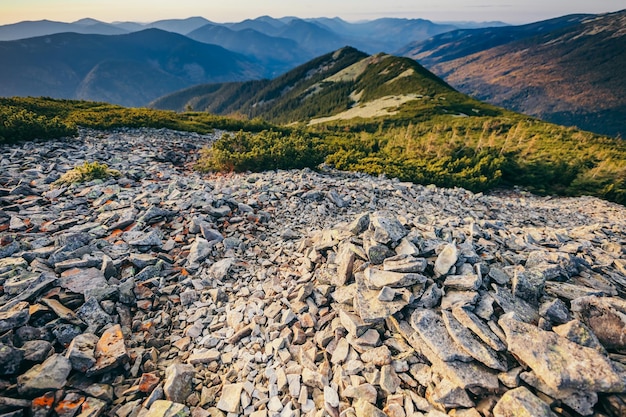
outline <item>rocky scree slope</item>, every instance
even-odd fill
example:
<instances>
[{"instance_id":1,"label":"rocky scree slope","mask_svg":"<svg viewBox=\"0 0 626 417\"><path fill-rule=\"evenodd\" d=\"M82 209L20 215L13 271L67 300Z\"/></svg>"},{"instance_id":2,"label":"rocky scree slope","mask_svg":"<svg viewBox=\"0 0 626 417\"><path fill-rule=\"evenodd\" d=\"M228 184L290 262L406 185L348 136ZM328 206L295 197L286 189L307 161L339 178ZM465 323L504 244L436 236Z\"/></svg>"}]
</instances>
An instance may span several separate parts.
<instances>
[{"instance_id":1,"label":"rocky scree slope","mask_svg":"<svg viewBox=\"0 0 626 417\"><path fill-rule=\"evenodd\" d=\"M143 129L108 132L82 131L79 138L8 146L1 148L0 205L0 411L3 415L114 416L399 416L624 415L626 396L625 316L626 262L624 256L626 209L594 198L551 199L513 192L500 195L473 194L464 190L427 187L359 174L303 170L234 175L201 175L189 170L199 146L210 144L216 136ZM72 166L96 159L123 173L123 177L55 188L49 185Z\"/></svg>"}]
</instances>

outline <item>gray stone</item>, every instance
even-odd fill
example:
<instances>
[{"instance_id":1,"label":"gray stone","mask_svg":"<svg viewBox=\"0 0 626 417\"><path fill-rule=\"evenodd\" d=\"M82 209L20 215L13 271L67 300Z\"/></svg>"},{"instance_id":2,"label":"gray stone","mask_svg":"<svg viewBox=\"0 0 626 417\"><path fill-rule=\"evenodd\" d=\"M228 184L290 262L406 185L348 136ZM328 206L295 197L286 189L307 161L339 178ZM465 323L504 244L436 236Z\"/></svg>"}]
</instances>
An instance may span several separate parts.
<instances>
[{"instance_id":1,"label":"gray stone","mask_svg":"<svg viewBox=\"0 0 626 417\"><path fill-rule=\"evenodd\" d=\"M67 289L75 293L84 294L87 290L105 287L108 285L104 275L99 269L95 268L80 269L76 268L64 271L59 279L59 285L63 288Z\"/></svg>"},{"instance_id":2,"label":"gray stone","mask_svg":"<svg viewBox=\"0 0 626 417\"><path fill-rule=\"evenodd\" d=\"M591 348L583 347L560 336L555 333L542 330L532 325L517 320L513 314L505 314L497 322L506 334L509 351L522 362L529 367L553 390L577 390L585 392L619 392L624 390L624 382L620 376L613 367L608 357Z\"/></svg>"},{"instance_id":3,"label":"gray stone","mask_svg":"<svg viewBox=\"0 0 626 417\"><path fill-rule=\"evenodd\" d=\"M4 376L11 375L15 373L19 370L21 365L24 358L24 352L8 344L0 343L0 375Z\"/></svg>"},{"instance_id":4,"label":"gray stone","mask_svg":"<svg viewBox=\"0 0 626 417\"><path fill-rule=\"evenodd\" d=\"M202 351L191 354L187 360L191 365L200 364L204 364L220 360L221 354L217 349L212 349L210 350Z\"/></svg>"},{"instance_id":5,"label":"gray stone","mask_svg":"<svg viewBox=\"0 0 626 417\"><path fill-rule=\"evenodd\" d=\"M561 401L581 415L590 415L594 414L594 407L598 401L598 395L594 392L584 392L576 390L571 390L555 391L548 386L532 372L525 372L521 374L521 378L525 383L550 397Z\"/></svg>"},{"instance_id":6,"label":"gray stone","mask_svg":"<svg viewBox=\"0 0 626 417\"><path fill-rule=\"evenodd\" d=\"M459 252L455 244L446 244L438 255L434 266L434 270L436 274L440 275L444 275L448 274L451 268L455 265L459 258Z\"/></svg>"},{"instance_id":7,"label":"gray stone","mask_svg":"<svg viewBox=\"0 0 626 417\"><path fill-rule=\"evenodd\" d=\"M95 334L84 333L75 337L70 344L65 355L69 360L74 370L85 373L94 366L96 362L95 355L95 349L99 339Z\"/></svg>"},{"instance_id":8,"label":"gray stone","mask_svg":"<svg viewBox=\"0 0 626 417\"><path fill-rule=\"evenodd\" d=\"M401 292L408 298L396 298L392 301L378 301L378 291L368 289L365 279L362 274L356 274L355 279L357 286L357 290L354 302L354 306L362 320L368 323L380 322L401 310L414 300L414 295L408 291Z\"/></svg>"},{"instance_id":9,"label":"gray stone","mask_svg":"<svg viewBox=\"0 0 626 417\"><path fill-rule=\"evenodd\" d=\"M578 320L574 319L567 323L559 326L555 326L551 329L559 335L566 338L571 341L580 345L583 346L595 349L604 354L606 351L595 334L583 323Z\"/></svg>"},{"instance_id":10,"label":"gray stone","mask_svg":"<svg viewBox=\"0 0 626 417\"><path fill-rule=\"evenodd\" d=\"M343 244L339 248L335 261L337 265L337 272L331 280L331 284L339 287L345 285L348 281L352 279L353 275L353 267L356 255L349 245Z\"/></svg>"},{"instance_id":11,"label":"gray stone","mask_svg":"<svg viewBox=\"0 0 626 417\"><path fill-rule=\"evenodd\" d=\"M437 404L441 407L448 409L455 408L467 408L472 407L475 405L468 395L466 391L444 378L436 383L434 388L429 387L429 391L427 391L427 396L432 402Z\"/></svg>"},{"instance_id":12,"label":"gray stone","mask_svg":"<svg viewBox=\"0 0 626 417\"><path fill-rule=\"evenodd\" d=\"M445 362L459 361L470 362L473 358L464 351L450 336L440 316L432 310L416 310L412 315L410 320L411 326L415 329L422 339L435 354Z\"/></svg>"},{"instance_id":13,"label":"gray stone","mask_svg":"<svg viewBox=\"0 0 626 417\"><path fill-rule=\"evenodd\" d=\"M521 298L513 296L508 289L496 285L492 285L496 292L490 291L489 294L502 309L505 313L509 313L513 312L522 320L527 323L535 323L538 321L539 317L537 309Z\"/></svg>"},{"instance_id":14,"label":"gray stone","mask_svg":"<svg viewBox=\"0 0 626 417\"><path fill-rule=\"evenodd\" d=\"M455 319L451 312L443 310L442 317L449 334L456 343L466 352L475 359L490 368L502 371L507 371L506 363L498 357L497 353L489 347L484 345L474 334Z\"/></svg>"},{"instance_id":15,"label":"gray stone","mask_svg":"<svg viewBox=\"0 0 626 417\"><path fill-rule=\"evenodd\" d=\"M416 273L401 273L386 271L368 267L364 272L365 282L368 288L377 290L381 289L385 286L395 288L412 286L416 284L424 285L428 279L424 276Z\"/></svg>"},{"instance_id":16,"label":"gray stone","mask_svg":"<svg viewBox=\"0 0 626 417\"><path fill-rule=\"evenodd\" d=\"M405 254L401 254L390 258L386 258L383 262L383 270L388 271L403 273L421 273L425 271L428 264L426 259L422 258L417 258L413 256Z\"/></svg>"},{"instance_id":17,"label":"gray stone","mask_svg":"<svg viewBox=\"0 0 626 417\"><path fill-rule=\"evenodd\" d=\"M205 238L196 237L195 241L191 246L189 254L187 259L189 263L193 265L198 264L204 261L210 255L212 246Z\"/></svg>"},{"instance_id":18,"label":"gray stone","mask_svg":"<svg viewBox=\"0 0 626 417\"><path fill-rule=\"evenodd\" d=\"M70 361L62 355L54 354L41 364L33 366L31 369L17 378L18 392L26 397L31 398L48 391L62 389L65 385L72 368Z\"/></svg>"},{"instance_id":19,"label":"gray stone","mask_svg":"<svg viewBox=\"0 0 626 417\"><path fill-rule=\"evenodd\" d=\"M511 282L512 292L513 296L514 296L527 301L534 305L536 304L539 298L542 293L545 282L545 277L531 269L529 270L522 270L516 269L514 276Z\"/></svg>"},{"instance_id":20,"label":"gray stone","mask_svg":"<svg viewBox=\"0 0 626 417\"><path fill-rule=\"evenodd\" d=\"M168 366L165 372L165 379L163 388L165 396L167 400L178 403L184 403L189 395L193 392L193 380L195 373L194 366L185 364L175 363L169 366Z\"/></svg>"},{"instance_id":21,"label":"gray stone","mask_svg":"<svg viewBox=\"0 0 626 417\"><path fill-rule=\"evenodd\" d=\"M138 247L160 247L163 245L161 232L157 230L152 230L148 233L134 232L126 232L123 236L124 240L130 245Z\"/></svg>"},{"instance_id":22,"label":"gray stone","mask_svg":"<svg viewBox=\"0 0 626 417\"><path fill-rule=\"evenodd\" d=\"M549 406L544 402L533 394L525 387L521 387L507 391L497 403L493 410L494 417L518 417L522 416L537 417L551 417L552 413Z\"/></svg>"},{"instance_id":23,"label":"gray stone","mask_svg":"<svg viewBox=\"0 0 626 417\"><path fill-rule=\"evenodd\" d=\"M391 365L383 365L381 368L380 385L381 389L388 395L393 394L397 391L400 386L401 382L394 369Z\"/></svg>"},{"instance_id":24,"label":"gray stone","mask_svg":"<svg viewBox=\"0 0 626 417\"><path fill-rule=\"evenodd\" d=\"M356 216L354 220L349 224L347 228L351 233L355 235L359 235L368 229L370 224L370 216L368 212L362 213Z\"/></svg>"},{"instance_id":25,"label":"gray stone","mask_svg":"<svg viewBox=\"0 0 626 417\"><path fill-rule=\"evenodd\" d=\"M378 212L370 217L370 229L373 229L373 237L375 241L385 245L391 243L395 243L407 235L408 232L397 219L386 214Z\"/></svg>"},{"instance_id":26,"label":"gray stone","mask_svg":"<svg viewBox=\"0 0 626 417\"><path fill-rule=\"evenodd\" d=\"M236 258L226 258L217 262L210 267L208 272L210 276L219 281L225 280L228 276L230 269L234 266L236 262Z\"/></svg>"},{"instance_id":27,"label":"gray stone","mask_svg":"<svg viewBox=\"0 0 626 417\"><path fill-rule=\"evenodd\" d=\"M432 283L427 287L417 303L417 306L421 308L430 309L435 307L439 304L441 300L443 295L443 291L438 287L436 283Z\"/></svg>"},{"instance_id":28,"label":"gray stone","mask_svg":"<svg viewBox=\"0 0 626 417\"><path fill-rule=\"evenodd\" d=\"M496 351L502 351L506 350L506 346L498 336L478 317L470 310L462 307L457 307L452 309L452 314L457 321L477 335L483 342Z\"/></svg>"},{"instance_id":29,"label":"gray stone","mask_svg":"<svg viewBox=\"0 0 626 417\"><path fill-rule=\"evenodd\" d=\"M556 298L556 299L546 302L542 303L539 309L539 314L554 324L561 324L566 323L572 319L571 315L566 304L560 299Z\"/></svg>"},{"instance_id":30,"label":"gray stone","mask_svg":"<svg viewBox=\"0 0 626 417\"><path fill-rule=\"evenodd\" d=\"M132 207L128 209L123 210L113 218L117 219L112 222L112 223L108 225L109 230L123 229L129 226L135 222L135 211Z\"/></svg>"},{"instance_id":31,"label":"gray stone","mask_svg":"<svg viewBox=\"0 0 626 417\"><path fill-rule=\"evenodd\" d=\"M444 287L446 287L458 290L469 291L476 291L480 288L482 284L482 280L479 275L473 274L471 275L450 275L446 277L443 283Z\"/></svg>"},{"instance_id":32,"label":"gray stone","mask_svg":"<svg viewBox=\"0 0 626 417\"><path fill-rule=\"evenodd\" d=\"M27 341L22 345L21 349L24 353L24 360L27 361L37 363L41 363L54 352L54 348L52 344L48 341L44 340L30 340L32 341Z\"/></svg>"},{"instance_id":33,"label":"gray stone","mask_svg":"<svg viewBox=\"0 0 626 417\"><path fill-rule=\"evenodd\" d=\"M86 301L77 311L77 315L83 322L88 324L88 331L91 333L98 333L101 328L112 322L112 318L102 309L97 299L93 297L89 297Z\"/></svg>"},{"instance_id":34,"label":"gray stone","mask_svg":"<svg viewBox=\"0 0 626 417\"><path fill-rule=\"evenodd\" d=\"M395 255L395 253L385 245L380 244L370 245L367 251L367 255L371 263L375 265L379 265L384 263L384 260Z\"/></svg>"}]
</instances>

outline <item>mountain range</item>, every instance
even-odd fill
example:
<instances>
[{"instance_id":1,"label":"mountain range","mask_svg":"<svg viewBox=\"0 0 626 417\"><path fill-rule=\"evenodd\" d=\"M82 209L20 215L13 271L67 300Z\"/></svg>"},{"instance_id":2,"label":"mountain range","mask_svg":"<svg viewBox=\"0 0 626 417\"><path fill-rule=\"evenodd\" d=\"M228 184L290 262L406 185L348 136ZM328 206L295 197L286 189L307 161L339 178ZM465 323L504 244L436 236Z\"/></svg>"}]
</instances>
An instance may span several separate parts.
<instances>
[{"instance_id":1,"label":"mountain range","mask_svg":"<svg viewBox=\"0 0 626 417\"><path fill-rule=\"evenodd\" d=\"M399 53L417 60L459 90L479 99L552 122L610 135L626 137L626 11L600 15L573 15L516 27L485 28L452 31L409 45Z\"/></svg>"},{"instance_id":2,"label":"mountain range","mask_svg":"<svg viewBox=\"0 0 626 417\"><path fill-rule=\"evenodd\" d=\"M241 55L218 46L198 42L181 35L156 29L147 29L140 32L114 36L64 33L0 43L0 56L2 61L12 64L0 66L0 96L45 96L96 100L132 106L141 106L162 95L194 84L260 78L263 70L259 64Z\"/></svg>"},{"instance_id":3,"label":"mountain range","mask_svg":"<svg viewBox=\"0 0 626 417\"><path fill-rule=\"evenodd\" d=\"M292 69L347 46L376 57L383 51L412 58L460 91L487 102L547 120L615 136L623 136L626 131L626 98L624 80L626 11L599 15L572 15L521 26L505 26L496 22L493 27L483 27L479 24L438 24L422 19L379 19L367 22L349 23L338 18L301 19L296 17L273 18L268 16L231 23L215 23L201 17L164 20L146 24L131 22L104 23L93 19L83 19L70 24L50 21L29 22L0 26L0 39L11 39L38 34L42 36L0 42L0 61L12 63L0 68L0 96L43 96L96 100L131 106L166 103L165 107L188 108L261 115L263 106L257 103L254 111L230 103L227 92L271 84ZM224 82L239 82L238 87Z\"/></svg>"}]
</instances>

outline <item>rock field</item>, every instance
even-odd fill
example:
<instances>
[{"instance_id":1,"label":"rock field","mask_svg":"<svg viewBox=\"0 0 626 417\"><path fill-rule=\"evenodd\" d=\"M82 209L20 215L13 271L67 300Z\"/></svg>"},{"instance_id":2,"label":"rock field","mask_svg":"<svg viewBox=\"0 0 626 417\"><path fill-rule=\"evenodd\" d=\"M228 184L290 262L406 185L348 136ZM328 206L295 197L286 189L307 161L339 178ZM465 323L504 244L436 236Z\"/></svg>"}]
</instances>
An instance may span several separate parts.
<instances>
[{"instance_id":1,"label":"rock field","mask_svg":"<svg viewBox=\"0 0 626 417\"><path fill-rule=\"evenodd\" d=\"M547 198L514 191L485 195L329 170L280 171L257 174L202 175L190 169L199 148L212 142L215 136L142 129L107 132L82 130L79 138L5 146L0 151L0 416L116 416L387 417L622 416L626 416L626 208L593 198ZM96 159L123 173L120 178L59 187L51 184L73 166Z\"/></svg>"}]
</instances>

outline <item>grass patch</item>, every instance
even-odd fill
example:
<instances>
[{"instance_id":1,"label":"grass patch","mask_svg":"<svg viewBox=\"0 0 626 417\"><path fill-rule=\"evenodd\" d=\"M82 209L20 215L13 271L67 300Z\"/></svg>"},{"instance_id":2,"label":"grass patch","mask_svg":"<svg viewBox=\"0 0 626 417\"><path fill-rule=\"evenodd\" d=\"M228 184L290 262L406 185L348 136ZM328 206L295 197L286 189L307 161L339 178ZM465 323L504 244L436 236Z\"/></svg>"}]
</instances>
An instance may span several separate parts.
<instances>
[{"instance_id":1,"label":"grass patch","mask_svg":"<svg viewBox=\"0 0 626 417\"><path fill-rule=\"evenodd\" d=\"M105 164L97 161L91 162L86 161L81 165L75 167L63 174L58 180L53 183L54 186L67 185L92 181L98 179L105 179L113 177L119 177L122 175L119 171L111 169Z\"/></svg>"}]
</instances>

